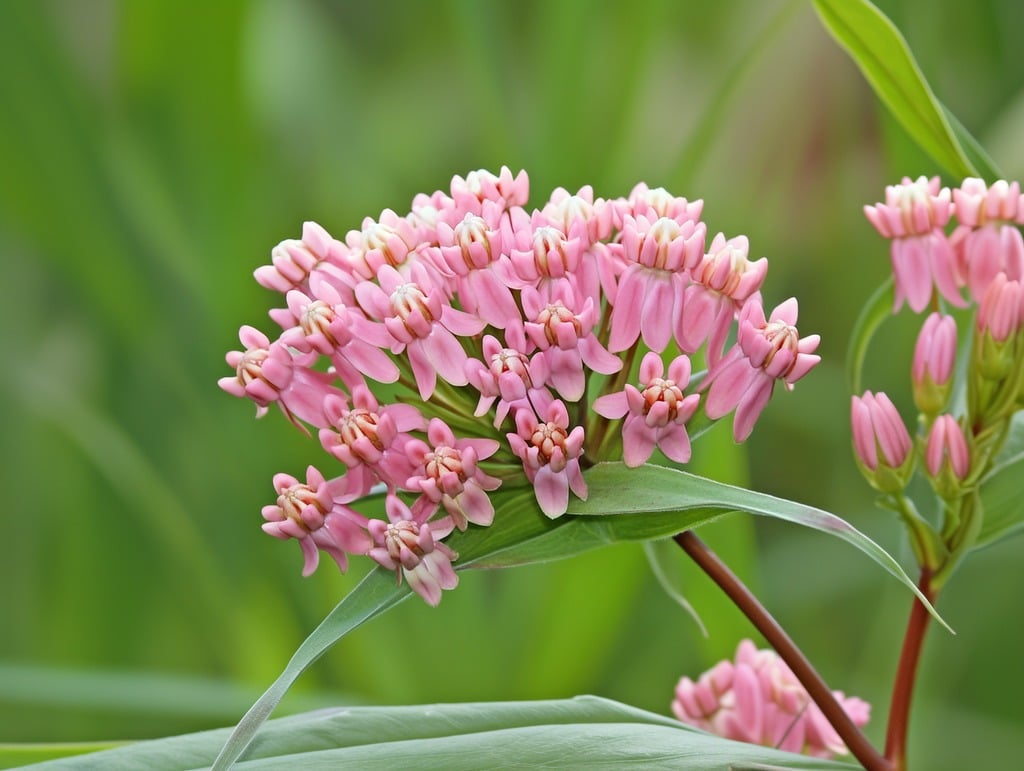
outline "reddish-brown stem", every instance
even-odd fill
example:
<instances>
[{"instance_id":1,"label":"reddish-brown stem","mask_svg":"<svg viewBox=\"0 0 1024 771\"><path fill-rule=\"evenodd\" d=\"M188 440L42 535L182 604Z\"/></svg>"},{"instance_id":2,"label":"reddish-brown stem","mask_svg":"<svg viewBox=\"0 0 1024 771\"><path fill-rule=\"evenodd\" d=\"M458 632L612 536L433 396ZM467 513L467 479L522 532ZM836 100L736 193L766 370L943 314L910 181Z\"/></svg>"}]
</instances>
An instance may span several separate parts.
<instances>
[{"instance_id":1,"label":"reddish-brown stem","mask_svg":"<svg viewBox=\"0 0 1024 771\"><path fill-rule=\"evenodd\" d=\"M886 735L885 755L895 771L905 771L908 727L914 685L924 639L931 616L919 599L915 598L910 614L894 683ZM918 586L922 594L933 604L937 593L931 588L931 572L923 568Z\"/></svg>"},{"instance_id":2,"label":"reddish-brown stem","mask_svg":"<svg viewBox=\"0 0 1024 771\"><path fill-rule=\"evenodd\" d=\"M879 753L841 707L824 681L793 641L754 595L726 565L690 530L674 536L676 542L726 594L747 617L786 663L859 762L869 771L895 771L893 764Z\"/></svg>"}]
</instances>

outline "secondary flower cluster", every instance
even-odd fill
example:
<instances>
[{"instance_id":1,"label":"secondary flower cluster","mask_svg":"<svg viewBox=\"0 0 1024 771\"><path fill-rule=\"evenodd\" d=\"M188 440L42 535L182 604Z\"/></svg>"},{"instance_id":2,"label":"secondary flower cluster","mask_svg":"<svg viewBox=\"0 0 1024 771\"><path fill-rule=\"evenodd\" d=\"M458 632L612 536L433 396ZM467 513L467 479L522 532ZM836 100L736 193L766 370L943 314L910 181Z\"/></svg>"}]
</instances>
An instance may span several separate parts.
<instances>
[{"instance_id":1,"label":"secondary flower cluster","mask_svg":"<svg viewBox=\"0 0 1024 771\"><path fill-rule=\"evenodd\" d=\"M497 176L484 170L453 178L449 190L417 195L404 216L388 209L338 240L312 221L304 225L301 239L284 241L272 250L272 262L254 271L258 283L284 295L285 306L269 312L281 331L275 340L247 325L239 333L243 349L226 355L235 375L220 379L222 389L255 402L260 416L275 402L295 426L316 428L321 446L344 467L332 480L311 466L304 481L281 473L273 480L279 499L263 511L269 535L300 540L308 575L324 550L345 570L348 554L365 554L406 580L432 605L458 581L450 563L457 555L440 541L454 529L491 525L495 510L489 494L503 484L533 484L540 509L551 519L566 513L571 493L586 498L585 466L621 457L629 467L643 464L657 448L681 464L692 456L687 424L700 408L711 422L734 412L734 439L744 441L779 381L788 389L817 363L818 337L797 334L797 301L788 300L766 315L759 293L767 272L767 259L750 260L746 237L707 239L701 204L639 183L626 199L600 200L588 186L573 194L557 188L540 209L528 211L528 176L503 168ZM370 519L350 506L373 491L384 492L386 519ZM701 350L708 370L692 379L691 356Z\"/></svg>"},{"instance_id":2,"label":"secondary flower cluster","mask_svg":"<svg viewBox=\"0 0 1024 771\"><path fill-rule=\"evenodd\" d=\"M676 686L672 710L680 721L730 739L828 758L848 752L842 740L786 664L771 650L758 650L752 641L745 639L739 643L734 661L724 660L700 676L696 682L684 676ZM852 721L860 727L869 721L870 705L862 700L836 691L834 695Z\"/></svg>"},{"instance_id":3,"label":"secondary flower cluster","mask_svg":"<svg viewBox=\"0 0 1024 771\"><path fill-rule=\"evenodd\" d=\"M931 310L924 321L916 344L911 371L914 400L922 429L918 454L923 457L926 475L941 498L951 503L961 499L983 474L987 464L1004 439L1009 421L1021 402L1024 351L1024 239L1018 226L1024 223L1024 197L1017 182L998 181L988 186L982 179L966 178L957 189L940 188L939 178L922 178L886 188L886 202L864 207L868 219L883 236L890 239L895 288L895 313L905 301L916 314ZM852 422L855 457L870 483L884 493L899 496L912 478L916 448L895 406L885 394L868 392L852 399ZM976 308L969 360L965 372L967 393L966 410L959 418L950 413L958 345L957 320L946 305L959 309ZM955 545L955 532L944 532L949 546Z\"/></svg>"}]
</instances>

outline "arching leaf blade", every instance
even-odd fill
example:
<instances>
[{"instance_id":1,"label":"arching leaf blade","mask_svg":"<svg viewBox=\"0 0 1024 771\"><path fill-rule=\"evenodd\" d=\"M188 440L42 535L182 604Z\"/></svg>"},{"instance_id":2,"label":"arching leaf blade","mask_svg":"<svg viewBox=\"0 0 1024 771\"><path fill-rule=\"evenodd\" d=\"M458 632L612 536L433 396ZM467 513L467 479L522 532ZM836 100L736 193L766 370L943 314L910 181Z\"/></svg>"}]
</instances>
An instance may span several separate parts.
<instances>
[{"instance_id":1,"label":"arching leaf blade","mask_svg":"<svg viewBox=\"0 0 1024 771\"><path fill-rule=\"evenodd\" d=\"M627 468L623 463L602 463L591 469L587 477L590 493L588 501L575 501L570 504L570 514L606 517L612 524L613 537L628 541L633 524L631 517L643 520L649 513L699 511L704 512L708 509L737 510L799 524L839 538L856 547L914 592L937 621L952 631L893 557L872 540L839 517L814 507L723 483L677 470L648 464L637 468Z\"/></svg>"},{"instance_id":2,"label":"arching leaf blade","mask_svg":"<svg viewBox=\"0 0 1024 771\"><path fill-rule=\"evenodd\" d=\"M970 176L978 176L978 172L961 145L942 108L928 84L901 33L883 13L867 0L814 0L815 7L823 23L835 40L847 51L877 95L917 144L954 177L961 179Z\"/></svg>"}]
</instances>

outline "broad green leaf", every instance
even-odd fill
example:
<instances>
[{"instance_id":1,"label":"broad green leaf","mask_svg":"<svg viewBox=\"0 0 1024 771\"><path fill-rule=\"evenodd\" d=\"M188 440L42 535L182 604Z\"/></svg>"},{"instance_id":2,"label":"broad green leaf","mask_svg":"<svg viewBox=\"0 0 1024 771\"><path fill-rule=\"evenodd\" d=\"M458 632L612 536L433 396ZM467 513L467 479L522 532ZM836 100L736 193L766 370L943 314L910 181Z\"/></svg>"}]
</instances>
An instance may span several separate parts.
<instances>
[{"instance_id":1,"label":"broad green leaf","mask_svg":"<svg viewBox=\"0 0 1024 771\"><path fill-rule=\"evenodd\" d=\"M978 171L964 150L946 115L920 70L903 36L887 17L867 0L814 0L815 6L825 26L840 45L848 52L878 96L917 144L953 176L959 179L978 175Z\"/></svg>"},{"instance_id":2,"label":"broad green leaf","mask_svg":"<svg viewBox=\"0 0 1024 771\"><path fill-rule=\"evenodd\" d=\"M611 536L620 540L630 540L634 532L643 532L647 538L653 537L642 523L649 516L665 516L664 512L683 515L687 511L696 511L706 518L708 509L737 510L787 521L833 535L858 548L915 593L937 621L950 629L903 570L897 561L873 541L837 516L810 506L733 486L673 469L650 465L631 469L620 463L602 463L591 469L587 478L590 494L588 501L575 501L570 504L569 514L597 516L608 522Z\"/></svg>"},{"instance_id":3,"label":"broad green leaf","mask_svg":"<svg viewBox=\"0 0 1024 771\"><path fill-rule=\"evenodd\" d=\"M981 530L975 543L975 549L984 547L1004 538L1014 535L1024 530L1024 500L1021 496L1021 480L1024 473L1024 415L1018 413L1012 421L1010 433L992 469L981 484L981 497L983 509L983 518Z\"/></svg>"},{"instance_id":4,"label":"broad green leaf","mask_svg":"<svg viewBox=\"0 0 1024 771\"><path fill-rule=\"evenodd\" d=\"M852 393L860 395L861 391L861 378L864 362L870 342L880 326L891 315L894 302L894 278L890 275L882 285L878 287L861 310L852 330L847 359L847 373Z\"/></svg>"},{"instance_id":5,"label":"broad green leaf","mask_svg":"<svg viewBox=\"0 0 1024 771\"><path fill-rule=\"evenodd\" d=\"M349 768L370 769L414 768L469 769L504 767L564 767L569 757L573 767L606 768L726 769L769 765L795 769L851 769L850 765L781 752L773 749L724 739L697 730L669 718L604 699L589 696L566 700L384 707L360 707L325 710L270 721L237 769ZM111 771L143 768L153 771L207 768L228 732L224 729L134 744L114 750L35 766L39 771L68 768Z\"/></svg>"}]
</instances>

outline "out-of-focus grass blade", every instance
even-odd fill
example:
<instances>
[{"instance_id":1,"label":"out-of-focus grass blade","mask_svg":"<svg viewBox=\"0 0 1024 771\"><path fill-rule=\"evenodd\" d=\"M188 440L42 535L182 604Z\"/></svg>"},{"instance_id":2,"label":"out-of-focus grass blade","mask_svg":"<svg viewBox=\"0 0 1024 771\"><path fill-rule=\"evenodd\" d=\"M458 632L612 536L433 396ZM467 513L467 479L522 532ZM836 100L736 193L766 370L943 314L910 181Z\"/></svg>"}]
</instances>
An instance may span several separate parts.
<instances>
[{"instance_id":1,"label":"out-of-focus grass blade","mask_svg":"<svg viewBox=\"0 0 1024 771\"><path fill-rule=\"evenodd\" d=\"M74 757L108 750L124 746L123 742L87 742L83 743L30 743L21 744L7 743L0 743L0 769L19 768L52 760Z\"/></svg>"}]
</instances>

